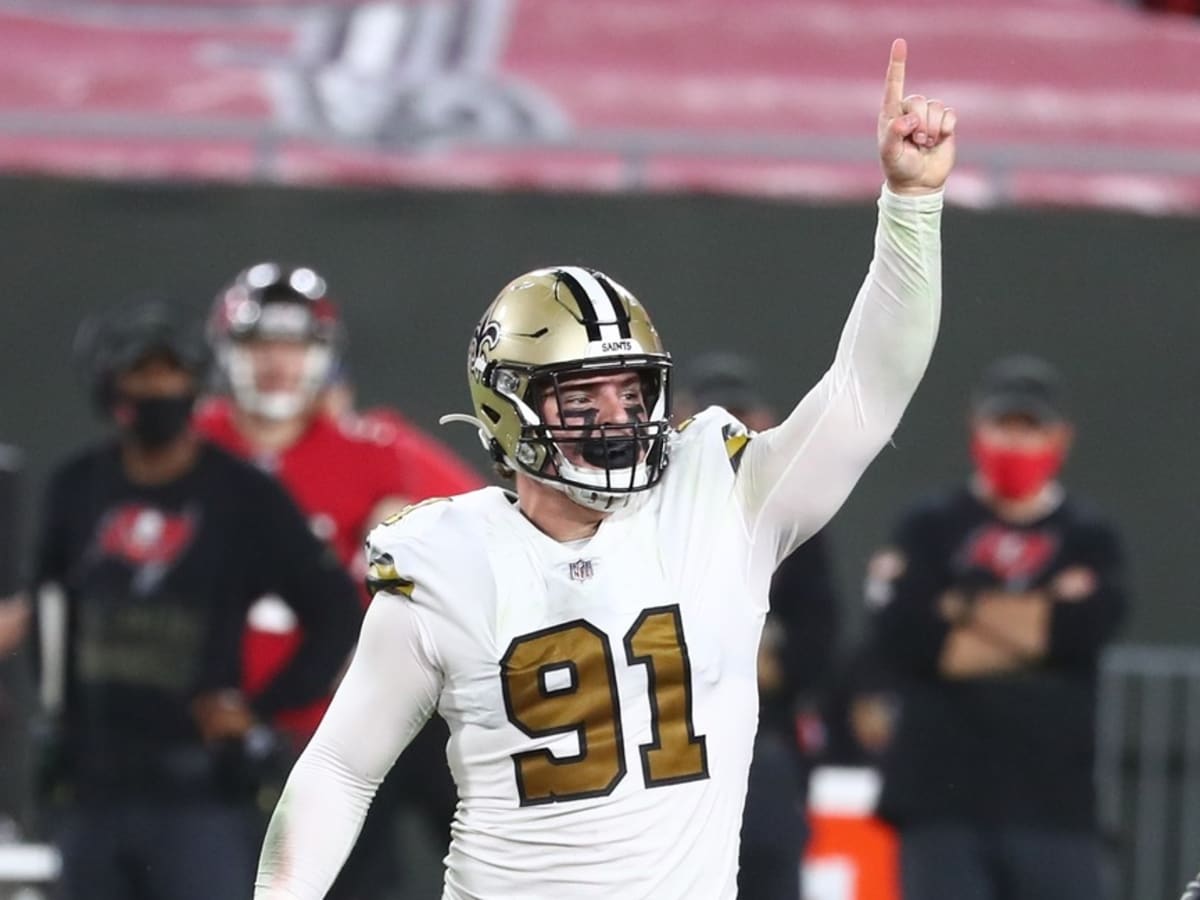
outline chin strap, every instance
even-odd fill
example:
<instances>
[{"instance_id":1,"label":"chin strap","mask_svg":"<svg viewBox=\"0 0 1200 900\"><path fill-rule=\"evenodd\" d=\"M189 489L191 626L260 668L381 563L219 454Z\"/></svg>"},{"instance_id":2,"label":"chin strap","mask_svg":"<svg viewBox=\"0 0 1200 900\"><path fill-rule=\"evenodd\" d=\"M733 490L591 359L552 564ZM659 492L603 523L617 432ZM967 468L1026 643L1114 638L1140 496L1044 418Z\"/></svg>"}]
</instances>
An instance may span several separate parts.
<instances>
[{"instance_id":1,"label":"chin strap","mask_svg":"<svg viewBox=\"0 0 1200 900\"><path fill-rule=\"evenodd\" d=\"M466 414L447 414L442 416L438 420L439 424L444 425L459 422L473 425L479 429L483 430L483 423L474 416Z\"/></svg>"},{"instance_id":2,"label":"chin strap","mask_svg":"<svg viewBox=\"0 0 1200 900\"><path fill-rule=\"evenodd\" d=\"M462 423L474 426L477 430L479 439L483 447L491 454L491 440L481 420L469 414L447 414L440 417L438 421L440 425L445 425L453 423Z\"/></svg>"}]
</instances>

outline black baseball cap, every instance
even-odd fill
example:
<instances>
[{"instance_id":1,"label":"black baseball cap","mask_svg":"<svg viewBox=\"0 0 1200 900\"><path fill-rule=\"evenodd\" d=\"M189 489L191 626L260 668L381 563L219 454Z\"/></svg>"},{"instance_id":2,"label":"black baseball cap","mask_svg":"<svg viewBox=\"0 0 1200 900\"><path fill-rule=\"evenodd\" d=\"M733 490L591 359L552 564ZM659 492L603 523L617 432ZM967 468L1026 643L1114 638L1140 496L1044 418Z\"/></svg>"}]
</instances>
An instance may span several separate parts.
<instances>
[{"instance_id":1,"label":"black baseball cap","mask_svg":"<svg viewBox=\"0 0 1200 900\"><path fill-rule=\"evenodd\" d=\"M178 303L160 295L139 295L111 310L90 316L82 321L77 330L72 351L80 377L92 392L94 401L100 410L106 412L111 402L114 378L152 355L163 353L203 382L211 356L198 317L191 315Z\"/></svg>"},{"instance_id":2,"label":"black baseball cap","mask_svg":"<svg viewBox=\"0 0 1200 900\"><path fill-rule=\"evenodd\" d=\"M979 417L993 419L1011 415L1027 416L1043 425L1066 420L1061 377L1055 368L1045 360L1031 355L1014 355L999 359L985 369L972 397L972 412Z\"/></svg>"}]
</instances>

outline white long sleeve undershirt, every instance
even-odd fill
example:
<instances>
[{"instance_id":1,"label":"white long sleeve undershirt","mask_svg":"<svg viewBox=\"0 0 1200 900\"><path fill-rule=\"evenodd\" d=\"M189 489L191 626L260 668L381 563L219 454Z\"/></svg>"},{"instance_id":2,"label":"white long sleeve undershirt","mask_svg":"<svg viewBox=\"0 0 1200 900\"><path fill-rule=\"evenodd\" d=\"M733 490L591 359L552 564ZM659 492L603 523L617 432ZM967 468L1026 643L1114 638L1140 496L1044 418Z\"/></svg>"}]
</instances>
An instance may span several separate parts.
<instances>
[{"instance_id":1,"label":"white long sleeve undershirt","mask_svg":"<svg viewBox=\"0 0 1200 900\"><path fill-rule=\"evenodd\" d=\"M880 200L874 259L844 326L832 366L780 425L762 433L747 446L738 474L738 488L752 538L765 526L780 537L780 547L768 548L780 559L830 521L872 460L891 438L929 363L939 325L941 305L940 193L913 197L895 195L885 187Z\"/></svg>"}]
</instances>

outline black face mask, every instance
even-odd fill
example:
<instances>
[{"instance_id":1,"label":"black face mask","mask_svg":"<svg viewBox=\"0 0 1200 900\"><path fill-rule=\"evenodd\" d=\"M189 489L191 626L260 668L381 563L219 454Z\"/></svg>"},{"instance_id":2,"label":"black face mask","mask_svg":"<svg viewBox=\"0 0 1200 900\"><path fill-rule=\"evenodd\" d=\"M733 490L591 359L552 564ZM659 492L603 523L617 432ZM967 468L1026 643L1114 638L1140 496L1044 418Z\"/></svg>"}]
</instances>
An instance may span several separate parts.
<instances>
[{"instance_id":1,"label":"black face mask","mask_svg":"<svg viewBox=\"0 0 1200 900\"><path fill-rule=\"evenodd\" d=\"M132 413L128 421L121 425L122 430L144 448L152 450L164 447L183 434L188 427L196 398L196 394L188 394L160 396L136 399L124 399L119 403Z\"/></svg>"}]
</instances>

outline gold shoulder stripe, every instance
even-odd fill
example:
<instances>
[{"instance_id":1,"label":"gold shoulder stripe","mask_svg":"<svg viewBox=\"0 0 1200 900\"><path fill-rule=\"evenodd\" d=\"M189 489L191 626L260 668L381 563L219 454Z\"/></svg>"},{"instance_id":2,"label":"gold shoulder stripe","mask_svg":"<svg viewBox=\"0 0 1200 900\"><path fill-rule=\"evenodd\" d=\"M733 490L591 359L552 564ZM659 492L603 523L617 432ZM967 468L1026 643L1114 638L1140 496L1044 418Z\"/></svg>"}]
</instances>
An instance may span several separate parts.
<instances>
[{"instance_id":1,"label":"gold shoulder stripe","mask_svg":"<svg viewBox=\"0 0 1200 900\"><path fill-rule=\"evenodd\" d=\"M369 572L366 581L368 593L373 596L379 593L384 593L411 598L415 587L413 580L403 578L387 579L379 579Z\"/></svg>"},{"instance_id":2,"label":"gold shoulder stripe","mask_svg":"<svg viewBox=\"0 0 1200 900\"><path fill-rule=\"evenodd\" d=\"M407 506L383 520L382 525L387 526L393 525L415 510L439 502L452 502L453 498L449 497L432 497L427 499Z\"/></svg>"},{"instance_id":3,"label":"gold shoulder stripe","mask_svg":"<svg viewBox=\"0 0 1200 900\"><path fill-rule=\"evenodd\" d=\"M751 439L751 435L742 430L735 430L732 425L725 425L722 430L727 456L735 473L739 470L742 457Z\"/></svg>"},{"instance_id":4,"label":"gold shoulder stripe","mask_svg":"<svg viewBox=\"0 0 1200 900\"><path fill-rule=\"evenodd\" d=\"M366 587L369 594L373 596L377 593L387 593L411 598L415 585L412 579L400 575L390 554L374 549L370 551L366 581Z\"/></svg>"},{"instance_id":5,"label":"gold shoulder stripe","mask_svg":"<svg viewBox=\"0 0 1200 900\"><path fill-rule=\"evenodd\" d=\"M687 418L678 424L675 429L677 433L682 433L687 428L695 422L695 416Z\"/></svg>"}]
</instances>

